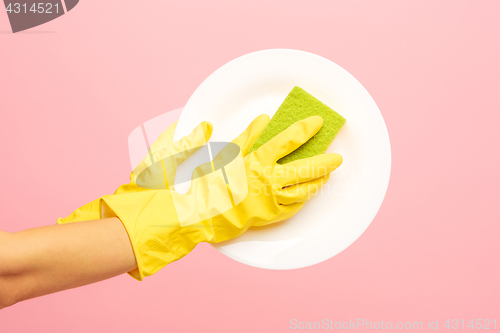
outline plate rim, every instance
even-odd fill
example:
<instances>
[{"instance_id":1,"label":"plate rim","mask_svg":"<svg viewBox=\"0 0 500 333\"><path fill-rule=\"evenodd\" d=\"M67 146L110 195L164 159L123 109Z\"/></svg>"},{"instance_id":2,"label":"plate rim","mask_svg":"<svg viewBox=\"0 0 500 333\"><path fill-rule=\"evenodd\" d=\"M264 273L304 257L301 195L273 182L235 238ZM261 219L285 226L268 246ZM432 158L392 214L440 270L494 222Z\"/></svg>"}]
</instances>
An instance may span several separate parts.
<instances>
[{"instance_id":1,"label":"plate rim","mask_svg":"<svg viewBox=\"0 0 500 333\"><path fill-rule=\"evenodd\" d=\"M341 253L355 243L367 229L371 224L380 210L385 199L390 182L392 170L392 151L390 138L386 123L378 106L372 96L359 80L342 67L331 60L327 58L317 54L302 50L286 48L272 48L259 50L247 53L233 59L220 66L202 81L195 90L186 103L184 109L188 106L196 96L199 89L229 66L246 58L266 53L298 53L326 61L349 76L363 89L370 101L375 107L377 116L381 121L383 138L387 140L385 168L384 172L385 176L379 187L379 191L382 191L377 204L377 208L370 215L369 222L363 230L350 244L340 251L326 258L322 258L318 260L312 260L309 264L292 267L276 267L253 263L236 256L224 249L220 243L208 243L219 252L236 261L257 268L273 270L289 270L303 268L313 266L326 261ZM174 140L178 140L174 133ZM183 116L181 112L179 119Z\"/></svg>"}]
</instances>

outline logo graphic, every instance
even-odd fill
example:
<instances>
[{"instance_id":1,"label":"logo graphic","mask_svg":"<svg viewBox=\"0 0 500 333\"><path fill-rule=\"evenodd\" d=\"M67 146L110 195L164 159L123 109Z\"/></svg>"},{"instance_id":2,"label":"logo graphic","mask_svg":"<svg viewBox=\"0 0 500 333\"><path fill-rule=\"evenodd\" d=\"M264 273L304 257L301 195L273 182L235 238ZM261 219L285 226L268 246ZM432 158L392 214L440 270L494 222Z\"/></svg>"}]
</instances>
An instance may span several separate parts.
<instances>
[{"instance_id":1,"label":"logo graphic","mask_svg":"<svg viewBox=\"0 0 500 333\"><path fill-rule=\"evenodd\" d=\"M79 0L44 0L40 1L26 0L4 0L4 2L10 23L13 33L25 30L43 24L59 17L70 11L78 4Z\"/></svg>"}]
</instances>

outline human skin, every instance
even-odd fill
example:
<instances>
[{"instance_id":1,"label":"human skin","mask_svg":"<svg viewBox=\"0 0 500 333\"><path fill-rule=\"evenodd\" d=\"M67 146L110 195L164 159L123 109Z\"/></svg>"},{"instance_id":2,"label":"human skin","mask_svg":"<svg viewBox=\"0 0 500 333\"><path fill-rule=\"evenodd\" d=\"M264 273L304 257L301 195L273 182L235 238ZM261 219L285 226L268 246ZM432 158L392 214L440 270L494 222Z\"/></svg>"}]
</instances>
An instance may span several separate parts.
<instances>
[{"instance_id":1,"label":"human skin","mask_svg":"<svg viewBox=\"0 0 500 333\"><path fill-rule=\"evenodd\" d=\"M28 299L97 282L131 271L137 267L135 257L126 231L120 220L114 217L105 219L70 223L61 225L52 225L10 233L0 231L0 309Z\"/></svg>"}]
</instances>

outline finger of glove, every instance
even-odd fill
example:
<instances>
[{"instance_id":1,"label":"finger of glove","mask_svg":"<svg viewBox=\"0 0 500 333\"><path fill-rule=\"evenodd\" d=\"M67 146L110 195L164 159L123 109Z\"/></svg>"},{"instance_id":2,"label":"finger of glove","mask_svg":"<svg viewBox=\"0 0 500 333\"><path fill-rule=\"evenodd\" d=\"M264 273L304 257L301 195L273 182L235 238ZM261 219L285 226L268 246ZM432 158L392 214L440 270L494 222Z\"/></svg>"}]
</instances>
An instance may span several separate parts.
<instances>
[{"instance_id":1,"label":"finger of glove","mask_svg":"<svg viewBox=\"0 0 500 333\"><path fill-rule=\"evenodd\" d=\"M237 153L235 153L235 148L239 147L243 157L269 122L271 118L266 114L262 114L255 118L250 124L245 131L241 133L238 137L231 142L233 145L229 144L224 147L213 159L212 161L200 165L192 171L192 179L204 176L213 171L220 168L220 166L224 166L228 163L232 161Z\"/></svg>"},{"instance_id":2,"label":"finger of glove","mask_svg":"<svg viewBox=\"0 0 500 333\"><path fill-rule=\"evenodd\" d=\"M176 166L183 162L203 146L207 142L211 135L213 130L213 127L211 123L203 121L187 136L183 137L181 140L174 142L168 146L154 152L150 151L149 155L143 160L133 172L135 177L139 176L145 169L150 167L154 164L163 161L166 170L176 170Z\"/></svg>"},{"instance_id":3,"label":"finger of glove","mask_svg":"<svg viewBox=\"0 0 500 333\"><path fill-rule=\"evenodd\" d=\"M175 131L178 121L176 121L171 125L159 135L159 137L152 143L150 147L150 151L153 153L160 150L168 147L172 144Z\"/></svg>"},{"instance_id":4,"label":"finger of glove","mask_svg":"<svg viewBox=\"0 0 500 333\"><path fill-rule=\"evenodd\" d=\"M142 160L138 164L131 173L130 176L131 182L146 168L151 164L151 160L152 156L155 152L170 146L172 142L175 131L176 126L178 121L176 121L164 131L160 135L153 143L148 149L148 155Z\"/></svg>"},{"instance_id":5,"label":"finger of glove","mask_svg":"<svg viewBox=\"0 0 500 333\"><path fill-rule=\"evenodd\" d=\"M312 116L296 122L270 140L254 152L262 159L271 159L275 162L295 150L307 141L319 131L323 124L323 119L319 116Z\"/></svg>"},{"instance_id":6,"label":"finger of glove","mask_svg":"<svg viewBox=\"0 0 500 333\"><path fill-rule=\"evenodd\" d=\"M277 164L274 169L274 176L273 181L279 184L283 187L291 185L310 181L324 176L329 174L341 165L343 161L343 159L341 155L334 153L322 154L311 157L293 161L283 165Z\"/></svg>"},{"instance_id":7,"label":"finger of glove","mask_svg":"<svg viewBox=\"0 0 500 333\"><path fill-rule=\"evenodd\" d=\"M174 142L168 150L165 157L164 151L155 158L161 159L164 172L166 179L167 188L174 190L174 186L177 168L178 164L179 165L190 157L206 144L210 138L213 131L212 123L204 121L189 135L176 142Z\"/></svg>"},{"instance_id":8,"label":"finger of glove","mask_svg":"<svg viewBox=\"0 0 500 333\"><path fill-rule=\"evenodd\" d=\"M210 122L204 121L198 125L189 135L184 137L180 140L172 143L170 147L164 151L159 154L155 154L155 157L159 159L163 159L167 157L172 157L173 166L175 167L189 158L193 154L206 144L210 138L212 134L213 130L213 126ZM167 162L165 162L167 167Z\"/></svg>"},{"instance_id":9,"label":"finger of glove","mask_svg":"<svg viewBox=\"0 0 500 333\"><path fill-rule=\"evenodd\" d=\"M263 114L256 117L245 130L236 138L231 142L239 146L243 157L246 156L248 151L258 137L270 121L270 117L266 114ZM215 165L223 165L233 157L233 149L228 145L217 154L212 161L198 166L193 172L192 179L203 176L213 171Z\"/></svg>"},{"instance_id":10,"label":"finger of glove","mask_svg":"<svg viewBox=\"0 0 500 333\"><path fill-rule=\"evenodd\" d=\"M191 179L199 178L212 172L220 166L224 166L234 158L234 144L238 146L243 156L247 155L246 153L269 122L271 118L266 114L262 114L255 118L246 129L245 131L241 133L238 137L231 142L233 146L229 145L229 144L224 148L214 157L212 161L200 165L193 170L192 177Z\"/></svg>"},{"instance_id":11,"label":"finger of glove","mask_svg":"<svg viewBox=\"0 0 500 333\"><path fill-rule=\"evenodd\" d=\"M307 201L314 195L319 192L322 187L324 186L330 177L330 173L324 176L307 182L294 185L283 188L277 196L278 203L285 205L289 205L297 203L302 203Z\"/></svg>"},{"instance_id":12,"label":"finger of glove","mask_svg":"<svg viewBox=\"0 0 500 333\"><path fill-rule=\"evenodd\" d=\"M259 136L270 121L269 115L263 114L255 118L250 124L245 131L240 134L237 138L232 141L232 143L236 144L240 147L243 157L246 156L248 151L255 141Z\"/></svg>"}]
</instances>

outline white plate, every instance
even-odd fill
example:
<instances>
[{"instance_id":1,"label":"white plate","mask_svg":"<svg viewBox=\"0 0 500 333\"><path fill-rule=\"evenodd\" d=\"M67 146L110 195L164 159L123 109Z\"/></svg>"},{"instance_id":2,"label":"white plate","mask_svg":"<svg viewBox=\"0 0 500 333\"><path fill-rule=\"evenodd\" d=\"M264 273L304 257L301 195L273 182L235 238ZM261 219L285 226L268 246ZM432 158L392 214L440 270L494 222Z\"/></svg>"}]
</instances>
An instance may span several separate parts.
<instances>
[{"instance_id":1,"label":"white plate","mask_svg":"<svg viewBox=\"0 0 500 333\"><path fill-rule=\"evenodd\" d=\"M364 87L348 72L331 61L317 55L302 51L285 49L272 49L247 54L229 62L214 72L197 88L182 111L175 134L174 141L186 135L202 120L213 122L214 132L210 141L230 141L240 134L255 117L263 113L273 115L295 84L304 89L345 117L347 122L327 151L340 153L344 159L342 166L336 170L322 192L313 197L295 216L283 222L264 227L254 227L241 236L229 241L213 245L216 249L233 259L248 265L269 269L294 269L316 264L335 256L353 243L366 229L374 218L383 201L390 177L391 157L389 137L383 118L374 101Z\"/></svg>"}]
</instances>

